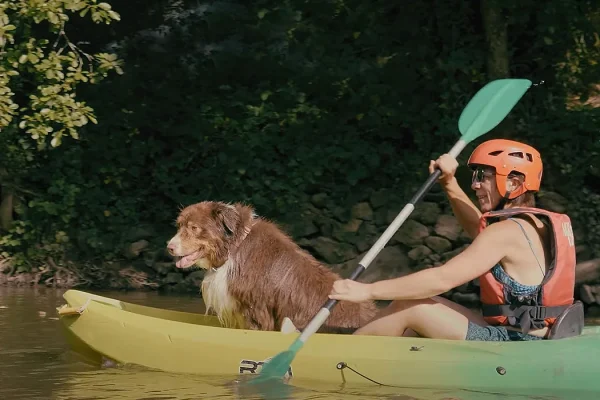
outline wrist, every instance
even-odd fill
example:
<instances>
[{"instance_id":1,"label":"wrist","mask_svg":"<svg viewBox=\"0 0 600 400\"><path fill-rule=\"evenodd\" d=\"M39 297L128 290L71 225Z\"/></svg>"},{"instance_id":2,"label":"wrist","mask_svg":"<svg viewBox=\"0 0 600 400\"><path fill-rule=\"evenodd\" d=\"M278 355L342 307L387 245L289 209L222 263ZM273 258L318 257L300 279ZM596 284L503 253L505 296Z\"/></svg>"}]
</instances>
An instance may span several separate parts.
<instances>
[{"instance_id":1,"label":"wrist","mask_svg":"<svg viewBox=\"0 0 600 400\"><path fill-rule=\"evenodd\" d=\"M376 295L376 282L372 282L374 283L370 283L366 284L366 289L368 300L377 300Z\"/></svg>"},{"instance_id":2,"label":"wrist","mask_svg":"<svg viewBox=\"0 0 600 400\"><path fill-rule=\"evenodd\" d=\"M449 178L441 181L440 180L440 185L441 185L443 189L447 191L449 189L453 186L457 185L458 184L456 178L453 176Z\"/></svg>"}]
</instances>

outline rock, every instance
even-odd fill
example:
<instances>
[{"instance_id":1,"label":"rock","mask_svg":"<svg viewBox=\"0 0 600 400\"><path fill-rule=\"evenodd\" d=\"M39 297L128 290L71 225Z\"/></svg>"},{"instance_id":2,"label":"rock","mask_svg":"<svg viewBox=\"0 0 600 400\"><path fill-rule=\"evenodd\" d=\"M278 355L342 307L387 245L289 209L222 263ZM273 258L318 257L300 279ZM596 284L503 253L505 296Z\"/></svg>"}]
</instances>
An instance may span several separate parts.
<instances>
[{"instance_id":1,"label":"rock","mask_svg":"<svg viewBox=\"0 0 600 400\"><path fill-rule=\"evenodd\" d=\"M318 193L311 196L311 201L313 205L319 208L323 208L327 205L328 195L325 193Z\"/></svg>"},{"instance_id":2,"label":"rock","mask_svg":"<svg viewBox=\"0 0 600 400\"><path fill-rule=\"evenodd\" d=\"M196 285L200 285L200 284L204 278L206 271L202 269L201 269L190 272L185 278L185 280L190 282L191 284Z\"/></svg>"},{"instance_id":3,"label":"rock","mask_svg":"<svg viewBox=\"0 0 600 400\"><path fill-rule=\"evenodd\" d=\"M355 247L346 243L341 243L329 238L321 236L315 239L311 240L309 246L313 249L317 256L321 258L326 264L338 264L353 259L357 254Z\"/></svg>"},{"instance_id":4,"label":"rock","mask_svg":"<svg viewBox=\"0 0 600 400\"><path fill-rule=\"evenodd\" d=\"M312 218L306 217L294 223L291 231L289 231L293 237L298 238L307 237L319 233L319 228L315 224Z\"/></svg>"},{"instance_id":5,"label":"rock","mask_svg":"<svg viewBox=\"0 0 600 400\"><path fill-rule=\"evenodd\" d=\"M588 308L586 313L586 317L591 318L600 318L600 306L596 305L593 305Z\"/></svg>"},{"instance_id":6,"label":"rock","mask_svg":"<svg viewBox=\"0 0 600 400\"><path fill-rule=\"evenodd\" d=\"M411 216L411 218L417 221L427 225L431 225L436 222L441 212L441 208L437 203L429 202L420 202L416 207Z\"/></svg>"},{"instance_id":7,"label":"rock","mask_svg":"<svg viewBox=\"0 0 600 400\"><path fill-rule=\"evenodd\" d=\"M144 262L145 266L150 267L152 267L154 264L158 259L160 255L161 251L153 250L152 251L148 251L144 252L143 257Z\"/></svg>"},{"instance_id":8,"label":"rock","mask_svg":"<svg viewBox=\"0 0 600 400\"><path fill-rule=\"evenodd\" d=\"M125 248L124 252L124 256L129 259L133 259L139 256L139 255L144 249L148 247L149 243L147 240L140 240L130 244L130 245Z\"/></svg>"},{"instance_id":9,"label":"rock","mask_svg":"<svg viewBox=\"0 0 600 400\"><path fill-rule=\"evenodd\" d=\"M582 260L588 260L591 258L593 253L589 246L585 245L580 245L576 246L576 255L577 259ZM577 240L576 238L576 242L577 244Z\"/></svg>"},{"instance_id":10,"label":"rock","mask_svg":"<svg viewBox=\"0 0 600 400\"><path fill-rule=\"evenodd\" d=\"M419 245L412 249L408 252L408 257L412 260L417 261L421 261L432 253L432 250L428 247L424 245Z\"/></svg>"},{"instance_id":11,"label":"rock","mask_svg":"<svg viewBox=\"0 0 600 400\"><path fill-rule=\"evenodd\" d=\"M344 224L336 224L336 226L333 233L334 235L337 233L341 232L346 233L350 233L354 234L358 232L363 222L362 220L358 219L353 219Z\"/></svg>"},{"instance_id":12,"label":"rock","mask_svg":"<svg viewBox=\"0 0 600 400\"><path fill-rule=\"evenodd\" d=\"M355 241L355 246L359 252L363 252L369 249L376 241L379 235L378 234L379 232L377 227L373 221L364 221L361 225L357 233L357 237Z\"/></svg>"},{"instance_id":13,"label":"rock","mask_svg":"<svg viewBox=\"0 0 600 400\"><path fill-rule=\"evenodd\" d=\"M461 231L459 236L455 242L457 244L470 244L473 240L467 233L466 231L461 228Z\"/></svg>"},{"instance_id":14,"label":"rock","mask_svg":"<svg viewBox=\"0 0 600 400\"><path fill-rule=\"evenodd\" d=\"M428 257L431 262L436 263L441 261L441 255L439 254L437 254L433 253L435 254L430 254L430 256Z\"/></svg>"},{"instance_id":15,"label":"rock","mask_svg":"<svg viewBox=\"0 0 600 400\"><path fill-rule=\"evenodd\" d=\"M317 226L321 235L324 236L328 237L332 235L333 233L334 228L338 223L338 222L331 218L324 216L322 216L314 220L315 225Z\"/></svg>"},{"instance_id":16,"label":"rock","mask_svg":"<svg viewBox=\"0 0 600 400\"><path fill-rule=\"evenodd\" d=\"M579 292L581 301L588 305L593 304L596 302L596 297L594 291L592 287L586 284L585 284L583 285L582 285Z\"/></svg>"},{"instance_id":17,"label":"rock","mask_svg":"<svg viewBox=\"0 0 600 400\"><path fill-rule=\"evenodd\" d=\"M433 266L433 264L429 262L423 262L425 263L421 263L414 266L413 269L415 272L418 271L430 268L434 267Z\"/></svg>"},{"instance_id":18,"label":"rock","mask_svg":"<svg viewBox=\"0 0 600 400\"><path fill-rule=\"evenodd\" d=\"M151 266L156 272L160 274L165 275L171 271L176 268L174 262L156 262Z\"/></svg>"},{"instance_id":19,"label":"rock","mask_svg":"<svg viewBox=\"0 0 600 400\"><path fill-rule=\"evenodd\" d=\"M337 221L341 222L345 222L349 220L351 218L350 211L346 208L338 206L334 206L331 210L331 212L333 216Z\"/></svg>"},{"instance_id":20,"label":"rock","mask_svg":"<svg viewBox=\"0 0 600 400\"><path fill-rule=\"evenodd\" d=\"M392 213L386 208L379 208L374 211L374 219L375 223L379 226L388 225L388 213ZM393 220L394 216L390 219Z\"/></svg>"},{"instance_id":21,"label":"rock","mask_svg":"<svg viewBox=\"0 0 600 400\"><path fill-rule=\"evenodd\" d=\"M332 233L330 237L340 242L346 243L353 244L358 240L357 232L362 222L361 220L353 220L346 223L347 224L342 224L336 221L334 223L334 227Z\"/></svg>"},{"instance_id":22,"label":"rock","mask_svg":"<svg viewBox=\"0 0 600 400\"><path fill-rule=\"evenodd\" d=\"M283 230L291 236L297 239L310 236L319 233L319 229L315 223L315 220L319 220L322 216L322 211L309 204L305 204L300 211L299 214L290 221L288 220L286 224L280 222L279 225Z\"/></svg>"},{"instance_id":23,"label":"rock","mask_svg":"<svg viewBox=\"0 0 600 400\"><path fill-rule=\"evenodd\" d=\"M172 273L168 273L164 279L164 282L170 284L174 284L182 282L184 280L183 275L183 274L175 272L170 272Z\"/></svg>"},{"instance_id":24,"label":"rock","mask_svg":"<svg viewBox=\"0 0 600 400\"><path fill-rule=\"evenodd\" d=\"M470 245L468 243L450 251L446 252L441 255L443 261L446 262L462 252L463 251Z\"/></svg>"},{"instance_id":25,"label":"rock","mask_svg":"<svg viewBox=\"0 0 600 400\"><path fill-rule=\"evenodd\" d=\"M401 248L397 246L387 246L380 252L360 278L360 281L369 283L381 280L399 277L406 275L412 272L411 265L411 261ZM358 256L354 259L347 262L341 265L334 266L331 268L345 277L349 276L354 270L364 255L364 253Z\"/></svg>"},{"instance_id":26,"label":"rock","mask_svg":"<svg viewBox=\"0 0 600 400\"><path fill-rule=\"evenodd\" d=\"M576 244L585 242L587 238L587 236L582 226L575 225L576 221L572 221L573 223L572 229Z\"/></svg>"},{"instance_id":27,"label":"rock","mask_svg":"<svg viewBox=\"0 0 600 400\"><path fill-rule=\"evenodd\" d=\"M370 197L369 201L371 205L374 209L378 209L387 205L392 204L397 200L398 196L394 190L390 189L381 189L372 193Z\"/></svg>"},{"instance_id":28,"label":"rock","mask_svg":"<svg viewBox=\"0 0 600 400\"><path fill-rule=\"evenodd\" d=\"M455 217L451 215L440 215L437 220L435 225L434 232L439 236L445 237L451 241L455 241L459 236L461 232L462 228Z\"/></svg>"},{"instance_id":29,"label":"rock","mask_svg":"<svg viewBox=\"0 0 600 400\"><path fill-rule=\"evenodd\" d=\"M565 213L569 202L561 195L555 192L547 191L540 191L537 196L538 207L551 211L559 213Z\"/></svg>"},{"instance_id":30,"label":"rock","mask_svg":"<svg viewBox=\"0 0 600 400\"><path fill-rule=\"evenodd\" d=\"M149 226L135 226L128 230L124 238L127 242L135 242L142 239L147 239L151 238L156 234L153 228Z\"/></svg>"},{"instance_id":31,"label":"rock","mask_svg":"<svg viewBox=\"0 0 600 400\"><path fill-rule=\"evenodd\" d=\"M404 223L398 230L390 240L389 243L392 244L401 243L410 246L416 246L422 244L424 239L429 236L429 229L424 225L418 222L411 219L407 219Z\"/></svg>"},{"instance_id":32,"label":"rock","mask_svg":"<svg viewBox=\"0 0 600 400\"><path fill-rule=\"evenodd\" d=\"M351 210L351 214L352 218L362 220L372 220L373 218L373 211L370 206L369 203L365 202L361 202L353 206Z\"/></svg>"},{"instance_id":33,"label":"rock","mask_svg":"<svg viewBox=\"0 0 600 400\"><path fill-rule=\"evenodd\" d=\"M452 249L452 243L445 238L434 236L430 236L425 239L425 245L427 246L437 253L441 254L448 251Z\"/></svg>"},{"instance_id":34,"label":"rock","mask_svg":"<svg viewBox=\"0 0 600 400\"><path fill-rule=\"evenodd\" d=\"M578 262L575 268L576 280L576 284L587 282L593 282L600 279L600 258L596 258L591 260L579 263Z\"/></svg>"}]
</instances>

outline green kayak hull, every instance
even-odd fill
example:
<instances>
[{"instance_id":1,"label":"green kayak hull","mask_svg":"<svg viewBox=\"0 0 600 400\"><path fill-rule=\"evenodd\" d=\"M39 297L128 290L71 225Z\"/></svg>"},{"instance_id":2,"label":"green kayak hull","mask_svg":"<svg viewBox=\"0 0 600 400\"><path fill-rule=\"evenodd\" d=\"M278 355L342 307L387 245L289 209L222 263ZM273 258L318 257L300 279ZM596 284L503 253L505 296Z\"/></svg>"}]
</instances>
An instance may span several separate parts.
<instances>
[{"instance_id":1,"label":"green kayak hull","mask_svg":"<svg viewBox=\"0 0 600 400\"><path fill-rule=\"evenodd\" d=\"M385 337L329 334L314 334L294 359L286 378L292 385L295 380L306 380L331 384L387 385L406 388L466 389L505 393L507 389L515 393L541 393L586 391L600 393L598 374L600 363L600 326L586 326L582 335L561 340L520 342L483 342L440 340L423 338ZM165 372L211 376L253 375L259 373L263 362L289 347L298 334L223 328L215 317L143 306L71 289L63 295L66 303L58 312L71 348L95 364L110 361L124 365L134 365Z\"/></svg>"}]
</instances>

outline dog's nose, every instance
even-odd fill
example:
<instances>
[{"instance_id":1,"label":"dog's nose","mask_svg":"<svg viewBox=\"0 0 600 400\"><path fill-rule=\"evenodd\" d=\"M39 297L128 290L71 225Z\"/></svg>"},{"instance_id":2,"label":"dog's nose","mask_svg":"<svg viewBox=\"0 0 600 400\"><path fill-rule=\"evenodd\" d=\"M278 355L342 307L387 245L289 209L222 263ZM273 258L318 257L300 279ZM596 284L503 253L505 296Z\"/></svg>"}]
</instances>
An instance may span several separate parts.
<instances>
[{"instance_id":1,"label":"dog's nose","mask_svg":"<svg viewBox=\"0 0 600 400\"><path fill-rule=\"evenodd\" d=\"M167 249L170 254L173 254L175 250L175 244L171 242L169 242L167 246Z\"/></svg>"}]
</instances>

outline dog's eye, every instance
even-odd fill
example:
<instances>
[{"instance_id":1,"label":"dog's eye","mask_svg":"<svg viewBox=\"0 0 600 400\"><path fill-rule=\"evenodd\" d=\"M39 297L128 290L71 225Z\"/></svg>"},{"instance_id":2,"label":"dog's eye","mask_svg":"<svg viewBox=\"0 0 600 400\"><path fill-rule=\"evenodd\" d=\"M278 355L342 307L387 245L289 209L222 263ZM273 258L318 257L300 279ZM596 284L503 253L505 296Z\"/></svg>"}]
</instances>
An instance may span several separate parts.
<instances>
[{"instance_id":1,"label":"dog's eye","mask_svg":"<svg viewBox=\"0 0 600 400\"><path fill-rule=\"evenodd\" d=\"M191 225L191 229L193 233L198 233L200 232L200 228L199 227L195 225Z\"/></svg>"}]
</instances>

